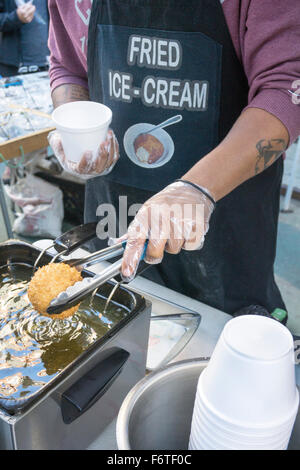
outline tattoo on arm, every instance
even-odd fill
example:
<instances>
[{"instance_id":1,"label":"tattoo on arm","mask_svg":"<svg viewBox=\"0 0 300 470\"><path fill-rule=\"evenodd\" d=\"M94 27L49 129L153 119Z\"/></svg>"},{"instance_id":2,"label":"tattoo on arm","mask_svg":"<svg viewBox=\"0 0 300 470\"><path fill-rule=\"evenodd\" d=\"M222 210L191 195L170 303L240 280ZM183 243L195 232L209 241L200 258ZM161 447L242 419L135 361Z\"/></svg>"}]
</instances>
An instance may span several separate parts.
<instances>
[{"instance_id":1,"label":"tattoo on arm","mask_svg":"<svg viewBox=\"0 0 300 470\"><path fill-rule=\"evenodd\" d=\"M65 103L74 101L78 101L82 100L85 101L89 100L89 93L87 89L82 86L74 84L65 84L60 86L59 86L53 91L52 95L52 99L54 107L55 108Z\"/></svg>"},{"instance_id":2,"label":"tattoo on arm","mask_svg":"<svg viewBox=\"0 0 300 470\"><path fill-rule=\"evenodd\" d=\"M287 145L284 139L273 139L269 140L261 139L256 145L258 152L255 169L255 175L263 171L277 160L282 154L286 149Z\"/></svg>"}]
</instances>

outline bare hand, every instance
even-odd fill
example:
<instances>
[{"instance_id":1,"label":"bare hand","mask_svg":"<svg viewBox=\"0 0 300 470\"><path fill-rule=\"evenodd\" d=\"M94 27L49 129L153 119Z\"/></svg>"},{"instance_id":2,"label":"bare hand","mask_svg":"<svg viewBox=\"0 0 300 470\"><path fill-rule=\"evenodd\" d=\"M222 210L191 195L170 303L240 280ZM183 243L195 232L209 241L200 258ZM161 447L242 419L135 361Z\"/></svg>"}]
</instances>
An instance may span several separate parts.
<instances>
[{"instance_id":1,"label":"bare hand","mask_svg":"<svg viewBox=\"0 0 300 470\"><path fill-rule=\"evenodd\" d=\"M36 7L30 3L27 3L17 8L16 12L19 19L22 23L29 23L33 20Z\"/></svg>"}]
</instances>

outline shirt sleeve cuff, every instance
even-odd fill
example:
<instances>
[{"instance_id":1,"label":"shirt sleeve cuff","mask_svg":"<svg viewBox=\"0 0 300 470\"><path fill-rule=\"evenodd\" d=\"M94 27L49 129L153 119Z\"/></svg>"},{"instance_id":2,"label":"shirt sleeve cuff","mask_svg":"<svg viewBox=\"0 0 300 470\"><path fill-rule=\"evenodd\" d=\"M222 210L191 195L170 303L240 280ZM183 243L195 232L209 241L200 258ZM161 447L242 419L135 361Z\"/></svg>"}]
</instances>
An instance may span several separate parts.
<instances>
[{"instance_id":1,"label":"shirt sleeve cuff","mask_svg":"<svg viewBox=\"0 0 300 470\"><path fill-rule=\"evenodd\" d=\"M286 127L289 133L289 145L291 145L300 134L300 104L294 103L292 99L293 95L287 91L276 89L264 89L257 94L251 101L245 109L250 108L260 108L272 114L280 120Z\"/></svg>"},{"instance_id":2,"label":"shirt sleeve cuff","mask_svg":"<svg viewBox=\"0 0 300 470\"><path fill-rule=\"evenodd\" d=\"M70 76L66 76L55 78L50 79L50 83L51 91L52 92L59 86L67 84L72 84L79 85L87 89L88 89L88 83L87 79L71 75Z\"/></svg>"}]
</instances>

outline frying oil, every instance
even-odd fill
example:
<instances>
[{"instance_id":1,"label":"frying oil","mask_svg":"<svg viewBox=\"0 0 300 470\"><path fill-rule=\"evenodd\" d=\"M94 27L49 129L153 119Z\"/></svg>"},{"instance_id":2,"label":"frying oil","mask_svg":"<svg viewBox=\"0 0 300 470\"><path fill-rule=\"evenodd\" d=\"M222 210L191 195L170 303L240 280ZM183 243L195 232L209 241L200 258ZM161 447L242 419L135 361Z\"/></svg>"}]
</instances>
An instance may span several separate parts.
<instances>
[{"instance_id":1,"label":"frying oil","mask_svg":"<svg viewBox=\"0 0 300 470\"><path fill-rule=\"evenodd\" d=\"M107 333L110 329L124 318L128 311L124 306L111 302L105 307L105 299L97 296L82 302L78 311L72 316L63 320L50 318L39 314L33 308L27 296L27 288L32 275L32 267L14 264L0 269L0 402L5 406L8 402L15 403L25 400L37 392L85 351L97 340Z\"/></svg>"}]
</instances>

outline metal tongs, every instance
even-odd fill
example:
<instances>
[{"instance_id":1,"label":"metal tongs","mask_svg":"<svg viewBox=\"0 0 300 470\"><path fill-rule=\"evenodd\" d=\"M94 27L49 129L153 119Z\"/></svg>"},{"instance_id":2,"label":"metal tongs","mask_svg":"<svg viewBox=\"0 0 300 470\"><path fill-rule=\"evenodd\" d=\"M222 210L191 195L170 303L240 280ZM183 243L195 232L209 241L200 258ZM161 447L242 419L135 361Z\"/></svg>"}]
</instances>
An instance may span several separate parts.
<instances>
[{"instance_id":1,"label":"metal tongs","mask_svg":"<svg viewBox=\"0 0 300 470\"><path fill-rule=\"evenodd\" d=\"M47 314L58 314L71 307L78 304L82 300L108 280L109 280L120 274L122 263L122 257L106 268L100 273L92 277L87 277L71 286L64 291L60 293L57 297L52 300L47 310ZM94 264L102 261L111 259L123 254L126 246L127 240L126 240L93 253L83 258L78 259L64 260L63 262L80 270L84 267L90 266ZM91 238L91 234L93 230L93 226L89 227L83 225L63 235L63 240L55 240L56 249L60 249L62 253L74 251L74 245L77 247L82 244L82 239L80 242L80 235L85 241ZM148 242L146 242L141 258L143 261L146 251ZM142 270L146 269L142 265ZM141 268L139 268L139 273L141 272Z\"/></svg>"}]
</instances>

